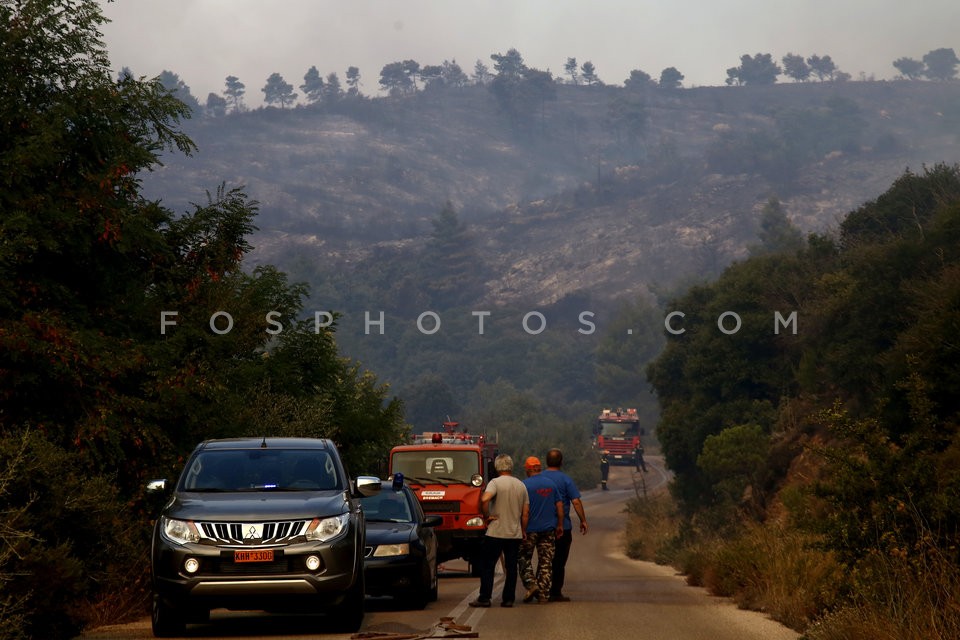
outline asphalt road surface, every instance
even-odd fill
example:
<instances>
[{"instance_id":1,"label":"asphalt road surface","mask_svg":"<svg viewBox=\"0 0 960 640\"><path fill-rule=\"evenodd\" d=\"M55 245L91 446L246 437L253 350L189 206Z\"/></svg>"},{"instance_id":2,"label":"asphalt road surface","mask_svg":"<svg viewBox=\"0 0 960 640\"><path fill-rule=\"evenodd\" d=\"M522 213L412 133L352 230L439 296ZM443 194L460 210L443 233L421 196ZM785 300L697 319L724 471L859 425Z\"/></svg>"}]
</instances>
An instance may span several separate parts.
<instances>
[{"instance_id":1,"label":"asphalt road surface","mask_svg":"<svg viewBox=\"0 0 960 640\"><path fill-rule=\"evenodd\" d=\"M612 467L607 492L594 489L582 491L590 532L582 537L576 530L564 590L572 602L522 605L523 589L519 583L515 608L499 608L501 577L495 583L493 608L473 609L466 604L476 597L480 580L471 578L461 562L446 563L443 568L438 601L417 612L395 607L389 598L367 599L367 612L361 634L394 634L405 637L434 635L441 618L452 618L457 625L470 628L480 638L492 640L592 640L596 639L715 640L794 640L800 636L757 612L742 611L725 599L709 596L704 589L690 587L672 568L630 560L623 553L624 503L637 492L663 490L668 479L659 458L649 457L647 474L636 474L631 467ZM326 633L322 617L269 615L259 612L233 612L214 610L209 624L188 626L186 637L264 639L324 637L332 640L349 639L352 634ZM132 623L99 628L81 636L82 640L138 640L152 637L148 618Z\"/></svg>"}]
</instances>

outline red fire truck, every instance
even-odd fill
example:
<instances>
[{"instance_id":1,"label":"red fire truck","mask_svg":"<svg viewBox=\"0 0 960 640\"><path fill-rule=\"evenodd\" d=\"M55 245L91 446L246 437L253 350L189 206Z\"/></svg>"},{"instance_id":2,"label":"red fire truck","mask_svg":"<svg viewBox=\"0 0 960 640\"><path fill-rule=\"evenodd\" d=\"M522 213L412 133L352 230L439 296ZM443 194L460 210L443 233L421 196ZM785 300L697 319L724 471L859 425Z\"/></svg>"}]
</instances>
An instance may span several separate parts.
<instances>
[{"instance_id":1,"label":"red fire truck","mask_svg":"<svg viewBox=\"0 0 960 640\"><path fill-rule=\"evenodd\" d=\"M391 450L389 460L389 474L402 473L416 493L425 513L442 517L443 521L436 529L438 536L438 560L442 562L451 559L464 558L470 565L475 576L479 570L479 548L485 529L480 506L480 498L487 482L494 476L493 461L498 452L498 444L484 435L467 433L456 421L442 422L442 431L414 434L409 444L399 445Z\"/></svg>"},{"instance_id":2,"label":"red fire truck","mask_svg":"<svg viewBox=\"0 0 960 640\"><path fill-rule=\"evenodd\" d=\"M595 445L599 450L607 452L609 463L614 464L630 465L635 464L636 449L640 446L640 439L641 431L639 418L636 408L628 409L603 409L594 427Z\"/></svg>"}]
</instances>

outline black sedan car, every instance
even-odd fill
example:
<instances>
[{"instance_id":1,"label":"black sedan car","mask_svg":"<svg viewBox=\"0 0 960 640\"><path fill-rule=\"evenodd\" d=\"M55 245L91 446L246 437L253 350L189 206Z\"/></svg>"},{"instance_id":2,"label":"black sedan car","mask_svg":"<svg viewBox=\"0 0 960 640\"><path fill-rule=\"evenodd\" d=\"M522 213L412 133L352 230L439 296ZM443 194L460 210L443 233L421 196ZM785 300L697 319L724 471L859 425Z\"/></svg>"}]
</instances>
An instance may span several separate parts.
<instances>
[{"instance_id":1,"label":"black sedan car","mask_svg":"<svg viewBox=\"0 0 960 640\"><path fill-rule=\"evenodd\" d=\"M403 481L401 476L391 480L383 481L381 491L375 494L361 499L366 521L365 575L366 593L371 596L390 596L414 608L424 608L428 602L436 600L438 595L437 556L437 542L434 527L443 522L439 516L426 516L412 490Z\"/></svg>"}]
</instances>

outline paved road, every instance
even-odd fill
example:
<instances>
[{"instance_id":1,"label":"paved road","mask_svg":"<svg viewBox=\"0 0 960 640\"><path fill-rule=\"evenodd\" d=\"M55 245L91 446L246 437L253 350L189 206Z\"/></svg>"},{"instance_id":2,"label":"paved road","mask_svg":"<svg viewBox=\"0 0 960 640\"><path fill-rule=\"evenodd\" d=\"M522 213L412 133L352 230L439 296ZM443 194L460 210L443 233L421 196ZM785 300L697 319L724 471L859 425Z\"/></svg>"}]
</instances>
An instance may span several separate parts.
<instances>
[{"instance_id":1,"label":"paved road","mask_svg":"<svg viewBox=\"0 0 960 640\"><path fill-rule=\"evenodd\" d=\"M576 640L645 638L663 640L795 640L798 635L758 613L742 611L724 599L709 596L703 589L689 587L674 570L650 563L633 561L623 556L624 502L644 487L630 468L616 467L611 470L610 491L590 490L584 492L584 502L591 528L590 534L575 538L569 563L565 590L572 602L517 606L512 609L498 608L499 581L495 590L495 606L489 609L470 609L466 603L475 598L479 580L468 576L462 563L447 564L440 586L440 599L422 611L395 609L389 599L369 599L363 632L414 634L428 632L443 617L452 617L458 624L470 626L482 638L493 640ZM215 611L208 625L189 626L187 637L254 638L296 638L323 637L332 640L347 639L350 635L326 634L319 618L266 615L260 613ZM83 640L135 640L152 637L148 618L135 623L98 629L82 636ZM650 458L649 472L643 476L647 492L662 490L667 480L660 459Z\"/></svg>"}]
</instances>

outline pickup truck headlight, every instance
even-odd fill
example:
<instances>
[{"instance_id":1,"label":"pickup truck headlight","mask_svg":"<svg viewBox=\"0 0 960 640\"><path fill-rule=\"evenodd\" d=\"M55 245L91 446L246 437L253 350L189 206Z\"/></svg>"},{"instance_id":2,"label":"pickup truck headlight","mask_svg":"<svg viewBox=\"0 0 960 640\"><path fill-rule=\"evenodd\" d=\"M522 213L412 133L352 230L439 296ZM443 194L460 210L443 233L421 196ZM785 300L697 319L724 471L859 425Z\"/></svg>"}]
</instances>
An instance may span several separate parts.
<instances>
[{"instance_id":1,"label":"pickup truck headlight","mask_svg":"<svg viewBox=\"0 0 960 640\"><path fill-rule=\"evenodd\" d=\"M337 536L346 529L349 521L350 513L345 513L340 515L326 518L315 518L308 527L305 536L308 541L318 541L323 542L331 539Z\"/></svg>"},{"instance_id":2,"label":"pickup truck headlight","mask_svg":"<svg viewBox=\"0 0 960 640\"><path fill-rule=\"evenodd\" d=\"M189 521L179 520L165 517L161 517L161 529L165 537L174 542L179 544L194 543L199 542L200 536L198 529L193 522Z\"/></svg>"}]
</instances>

